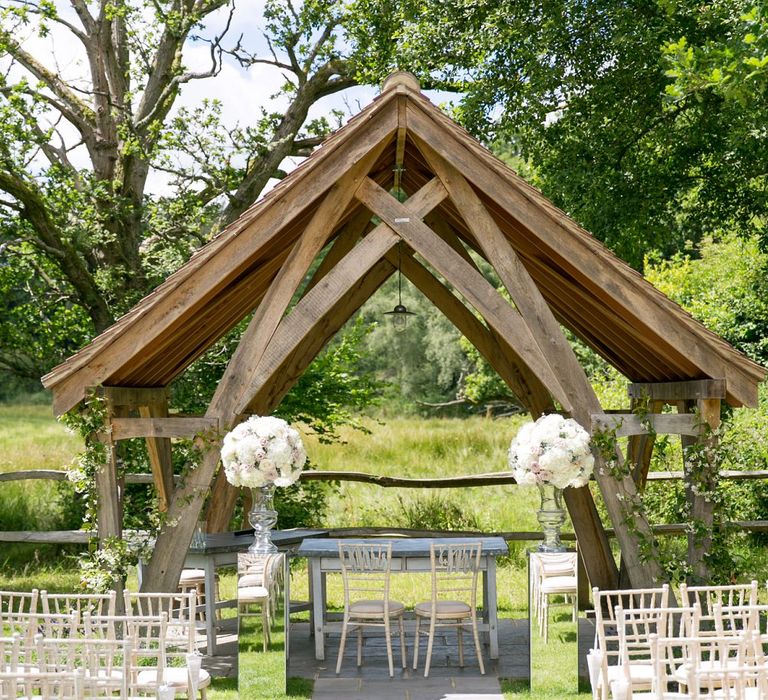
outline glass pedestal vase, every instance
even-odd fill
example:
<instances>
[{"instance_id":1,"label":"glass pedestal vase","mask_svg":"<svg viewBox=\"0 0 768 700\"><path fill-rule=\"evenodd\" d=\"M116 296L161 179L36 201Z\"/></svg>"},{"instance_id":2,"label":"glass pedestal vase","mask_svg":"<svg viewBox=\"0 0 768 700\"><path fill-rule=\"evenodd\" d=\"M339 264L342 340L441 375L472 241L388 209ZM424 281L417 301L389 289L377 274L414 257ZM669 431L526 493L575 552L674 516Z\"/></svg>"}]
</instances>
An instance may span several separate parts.
<instances>
[{"instance_id":1,"label":"glass pedestal vase","mask_svg":"<svg viewBox=\"0 0 768 700\"><path fill-rule=\"evenodd\" d=\"M537 519L543 529L544 540L538 547L538 552L563 552L567 549L562 545L560 537L560 530L565 521L565 515L562 505L562 490L552 484L546 483L538 485L541 496L541 505L537 513Z\"/></svg>"},{"instance_id":2,"label":"glass pedestal vase","mask_svg":"<svg viewBox=\"0 0 768 700\"><path fill-rule=\"evenodd\" d=\"M249 521L254 529L254 541L247 551L252 554L261 555L277 553L277 548L271 540L271 530L276 523L278 515L273 506L274 484L271 484L252 489L252 507L249 513Z\"/></svg>"}]
</instances>

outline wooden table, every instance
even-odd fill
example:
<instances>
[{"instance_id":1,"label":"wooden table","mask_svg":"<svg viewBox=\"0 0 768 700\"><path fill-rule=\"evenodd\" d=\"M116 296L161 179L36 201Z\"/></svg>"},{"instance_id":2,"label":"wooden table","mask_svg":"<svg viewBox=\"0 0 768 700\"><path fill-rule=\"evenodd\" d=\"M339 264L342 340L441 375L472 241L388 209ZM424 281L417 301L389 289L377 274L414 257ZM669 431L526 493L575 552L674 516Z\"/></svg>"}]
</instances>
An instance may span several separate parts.
<instances>
[{"instance_id":1,"label":"wooden table","mask_svg":"<svg viewBox=\"0 0 768 700\"><path fill-rule=\"evenodd\" d=\"M508 546L502 537L465 538L343 539L304 539L294 556L306 557L309 561L310 577L312 592L312 621L315 644L315 659L325 660L325 634L340 625L329 625L326 616L326 588L325 581L327 573L338 573L341 569L338 547L340 541L347 543L392 543L391 572L396 573L427 573L431 571L430 544L459 544L469 541L482 543L481 571L482 575L483 620L479 625L479 630L488 633L490 659L497 659L499 654L498 641L496 574L495 557L508 554Z\"/></svg>"}]
</instances>

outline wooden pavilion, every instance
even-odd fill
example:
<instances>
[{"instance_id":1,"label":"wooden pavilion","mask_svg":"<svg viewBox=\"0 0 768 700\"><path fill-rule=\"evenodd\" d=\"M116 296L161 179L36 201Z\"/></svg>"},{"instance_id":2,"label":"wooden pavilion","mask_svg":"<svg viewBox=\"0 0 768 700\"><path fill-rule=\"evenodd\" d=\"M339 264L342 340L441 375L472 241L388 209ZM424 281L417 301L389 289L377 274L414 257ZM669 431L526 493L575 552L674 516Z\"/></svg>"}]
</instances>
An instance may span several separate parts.
<instances>
[{"instance_id":1,"label":"wooden pavilion","mask_svg":"<svg viewBox=\"0 0 768 700\"><path fill-rule=\"evenodd\" d=\"M102 387L109 406L109 444L136 436L146 438L160 501L169 517L157 540L144 587L149 590L174 590L203 503L213 488L207 521L213 531L227 528L237 494L216 471L220 459L216 445L204 452L202 463L175 489L171 471L171 438L222 434L248 414L269 414L329 340L397 268L399 246L402 272L481 352L532 415L562 409L589 430L599 424L619 425L620 434L630 435L629 457L641 467L619 479L597 468L596 478L619 541L629 581L635 586L650 585L661 572L641 559L637 534L653 539L642 515L628 528L626 507L645 480L652 443L646 426L694 440L703 432L698 414L711 426L718 425L721 399L734 406L756 406L758 385L768 372L701 325L514 173L424 97L412 75L396 72L384 82L382 94L272 190L105 332L42 379L52 392L57 415L77 406L93 387ZM254 314L204 416L168 417L167 386L240 320ZM561 327L569 329L632 381L630 396L651 402L647 422L634 415L605 414ZM566 489L566 500L591 583L603 587L615 587L618 573L589 489ZM121 533L118 479L113 448L110 462L97 476L100 538ZM508 302L478 269L470 251L490 263L512 299ZM696 513L711 519L711 506L694 495ZM691 549L694 565L702 563L706 542ZM676 406L679 414L660 414L665 403ZM322 254L322 261L310 277L313 262Z\"/></svg>"}]
</instances>

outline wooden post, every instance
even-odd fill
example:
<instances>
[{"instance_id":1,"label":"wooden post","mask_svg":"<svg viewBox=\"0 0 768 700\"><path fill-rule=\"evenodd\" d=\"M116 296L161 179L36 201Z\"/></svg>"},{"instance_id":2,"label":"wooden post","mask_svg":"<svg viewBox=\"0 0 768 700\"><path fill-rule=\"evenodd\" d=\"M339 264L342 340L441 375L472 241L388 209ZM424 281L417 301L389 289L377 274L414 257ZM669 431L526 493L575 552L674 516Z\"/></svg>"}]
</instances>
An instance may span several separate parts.
<instances>
[{"instance_id":1,"label":"wooden post","mask_svg":"<svg viewBox=\"0 0 768 700\"><path fill-rule=\"evenodd\" d=\"M558 378L568 399L564 406L570 409L573 417L587 430L591 430L590 408L600 405L595 393L552 312L516 253L475 192L460 172L439 154L422 137L413 135L418 147L446 188L453 203L463 218L485 257L495 268L549 366L558 368ZM568 489L566 493L566 502L583 549L592 584L605 588L616 582L618 574L607 539L595 509L576 513L574 499L578 490ZM632 573L637 586L653 585L653 579L661 576L661 566L642 564L637 543L629 534L613 481L602 477L598 464L596 477L623 550L627 547L632 564ZM635 490L630 478L621 487L631 493ZM639 522L637 526L651 534L647 523Z\"/></svg>"},{"instance_id":2,"label":"wooden post","mask_svg":"<svg viewBox=\"0 0 768 700\"><path fill-rule=\"evenodd\" d=\"M162 512L167 511L169 502L174 489L171 438L147 437L146 441L150 464L158 499L158 509ZM149 405L139 407L139 413L142 418L167 417L168 413L167 399L160 403L153 403Z\"/></svg>"},{"instance_id":3,"label":"wooden post","mask_svg":"<svg viewBox=\"0 0 768 700\"><path fill-rule=\"evenodd\" d=\"M681 436L684 453L684 476L685 490L690 512L689 519L693 526L688 533L688 561L691 567L690 583L700 585L710 582L710 571L705 557L712 547L715 501L711 496L718 486L718 463L712 454L718 444L718 435L713 433L720 425L720 399L697 399L678 403L678 408L691 413L696 406L701 420L701 428L699 437ZM697 452L695 459L686 459L685 452L689 450Z\"/></svg>"}]
</instances>

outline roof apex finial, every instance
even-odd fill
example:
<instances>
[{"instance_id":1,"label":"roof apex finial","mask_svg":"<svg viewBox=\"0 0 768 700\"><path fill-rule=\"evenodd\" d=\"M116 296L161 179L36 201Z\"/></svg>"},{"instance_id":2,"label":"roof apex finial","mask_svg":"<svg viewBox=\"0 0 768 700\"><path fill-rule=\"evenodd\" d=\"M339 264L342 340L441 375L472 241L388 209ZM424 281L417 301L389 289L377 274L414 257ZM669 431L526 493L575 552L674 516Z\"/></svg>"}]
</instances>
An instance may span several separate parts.
<instances>
[{"instance_id":1,"label":"roof apex finial","mask_svg":"<svg viewBox=\"0 0 768 700\"><path fill-rule=\"evenodd\" d=\"M421 90L419 81L413 73L406 71L394 71L387 76L382 83L381 93L397 88L399 86L403 86L408 89L418 92Z\"/></svg>"}]
</instances>

